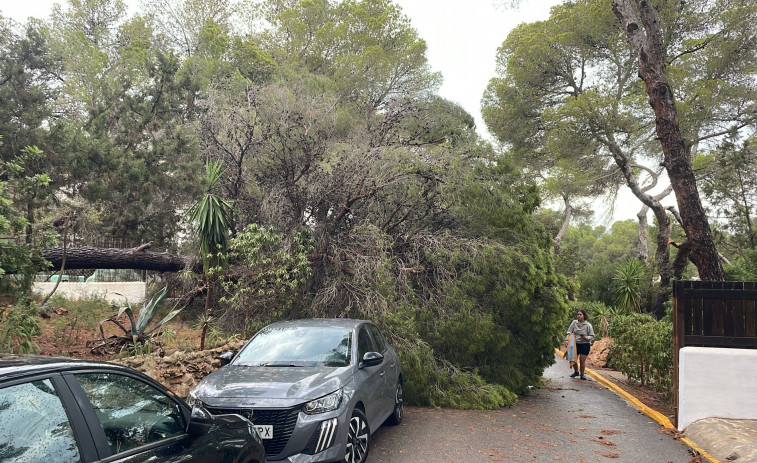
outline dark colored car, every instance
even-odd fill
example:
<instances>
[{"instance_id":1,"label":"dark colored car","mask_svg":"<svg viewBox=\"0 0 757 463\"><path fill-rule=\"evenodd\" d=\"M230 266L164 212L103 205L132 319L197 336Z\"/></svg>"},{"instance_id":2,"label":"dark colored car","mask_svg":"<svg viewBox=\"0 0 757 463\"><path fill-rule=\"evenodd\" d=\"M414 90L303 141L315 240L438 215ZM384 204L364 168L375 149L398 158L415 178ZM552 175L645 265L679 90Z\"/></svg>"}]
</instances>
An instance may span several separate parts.
<instances>
[{"instance_id":1,"label":"dark colored car","mask_svg":"<svg viewBox=\"0 0 757 463\"><path fill-rule=\"evenodd\" d=\"M201 404L213 414L238 413L252 420L263 440L268 460L295 463L332 462L365 463L369 450L371 434L385 422L399 424L403 415L403 384L401 364L396 354L376 325L365 320L333 319L308 319L274 323L260 330L237 354L225 353L225 360L230 362L201 381L190 394L190 402Z\"/></svg>"},{"instance_id":2,"label":"dark colored car","mask_svg":"<svg viewBox=\"0 0 757 463\"><path fill-rule=\"evenodd\" d=\"M101 461L131 463L142 462L265 463L264 450L260 439L249 420L237 415L214 416L199 407L192 409L160 384L143 374L127 367L107 363L71 359L0 354L0 462L29 463L84 463Z\"/></svg>"}]
</instances>

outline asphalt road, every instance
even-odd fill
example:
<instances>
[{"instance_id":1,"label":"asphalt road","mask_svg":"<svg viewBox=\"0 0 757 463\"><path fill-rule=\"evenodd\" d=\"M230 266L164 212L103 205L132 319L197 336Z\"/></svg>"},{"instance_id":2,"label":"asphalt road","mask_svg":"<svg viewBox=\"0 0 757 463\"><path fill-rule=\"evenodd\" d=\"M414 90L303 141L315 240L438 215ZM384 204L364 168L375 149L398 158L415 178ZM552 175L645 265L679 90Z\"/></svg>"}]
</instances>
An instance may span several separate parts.
<instances>
[{"instance_id":1,"label":"asphalt road","mask_svg":"<svg viewBox=\"0 0 757 463\"><path fill-rule=\"evenodd\" d=\"M556 357L557 363L546 370L544 376L548 384L527 397L521 397L515 407L491 411L468 411L414 407L406 407L403 424L395 427L384 426L374 433L368 463L463 463L563 461L572 462L655 463L659 462L688 463L693 457L688 446L668 433L665 429L612 391L595 382L569 378L571 371L563 359Z\"/></svg>"}]
</instances>

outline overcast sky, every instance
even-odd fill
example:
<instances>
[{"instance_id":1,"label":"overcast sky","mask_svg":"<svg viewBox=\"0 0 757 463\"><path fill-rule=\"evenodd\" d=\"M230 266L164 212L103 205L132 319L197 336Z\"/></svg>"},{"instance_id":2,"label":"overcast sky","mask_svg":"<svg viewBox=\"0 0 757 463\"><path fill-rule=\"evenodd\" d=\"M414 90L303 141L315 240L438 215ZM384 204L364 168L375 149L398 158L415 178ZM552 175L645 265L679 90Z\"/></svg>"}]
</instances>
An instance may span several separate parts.
<instances>
[{"instance_id":1,"label":"overcast sky","mask_svg":"<svg viewBox=\"0 0 757 463\"><path fill-rule=\"evenodd\" d=\"M496 51L512 29L521 23L547 19L552 6L558 4L562 0L522 0L519 9L509 9L504 6L509 0L395 0L428 45L427 57L433 70L441 72L444 80L439 92L441 96L459 104L475 118L478 132L487 135L480 111L480 100L489 81L494 76ZM23 23L29 16L48 18L54 3L66 5L66 1L44 0L0 0L0 13ZM615 219L633 218L641 204L635 198L622 195L625 199L616 203ZM129 14L135 13L140 0L125 0L129 8ZM601 217L603 213L597 210L596 222L604 222L609 217Z\"/></svg>"}]
</instances>

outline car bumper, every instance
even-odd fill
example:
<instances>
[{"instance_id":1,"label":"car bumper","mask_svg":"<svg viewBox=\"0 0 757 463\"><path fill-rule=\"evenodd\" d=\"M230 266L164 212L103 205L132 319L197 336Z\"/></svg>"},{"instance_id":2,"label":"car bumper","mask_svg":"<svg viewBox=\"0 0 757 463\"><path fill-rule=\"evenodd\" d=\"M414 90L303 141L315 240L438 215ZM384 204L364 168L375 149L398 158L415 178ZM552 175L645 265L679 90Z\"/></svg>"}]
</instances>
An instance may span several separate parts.
<instances>
[{"instance_id":1,"label":"car bumper","mask_svg":"<svg viewBox=\"0 0 757 463\"><path fill-rule=\"evenodd\" d=\"M274 455L267 458L267 462L298 463L331 462L341 461L346 451L347 427L349 423L347 407L340 407L340 409L334 412L315 415L300 413L297 425L285 448L279 455L290 455L280 458Z\"/></svg>"}]
</instances>

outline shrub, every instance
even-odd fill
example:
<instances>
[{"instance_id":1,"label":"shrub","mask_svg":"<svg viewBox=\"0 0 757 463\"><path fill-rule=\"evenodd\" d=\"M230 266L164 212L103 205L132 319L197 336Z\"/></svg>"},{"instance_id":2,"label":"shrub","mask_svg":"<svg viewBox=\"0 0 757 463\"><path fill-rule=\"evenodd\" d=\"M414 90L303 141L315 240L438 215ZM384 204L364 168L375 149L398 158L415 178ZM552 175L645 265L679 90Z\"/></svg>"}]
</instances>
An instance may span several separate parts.
<instances>
[{"instance_id":1,"label":"shrub","mask_svg":"<svg viewBox=\"0 0 757 463\"><path fill-rule=\"evenodd\" d=\"M502 385L487 383L475 370L463 371L449 362L434 357L432 347L417 338L415 341L404 341L396 346L403 365L405 401L414 405L466 409L493 409L514 405L517 401L517 396Z\"/></svg>"},{"instance_id":2,"label":"shrub","mask_svg":"<svg viewBox=\"0 0 757 463\"><path fill-rule=\"evenodd\" d=\"M21 299L14 309L0 313L0 352L31 354L35 354L41 352L39 347L33 339L41 333L38 324L38 314L39 308L31 301L27 299Z\"/></svg>"},{"instance_id":3,"label":"shrub","mask_svg":"<svg viewBox=\"0 0 757 463\"><path fill-rule=\"evenodd\" d=\"M673 370L673 347L672 343L673 327L672 323L669 319L657 320L650 314L639 314L635 313L614 317L609 331L615 342L611 350L613 365L630 379L664 393L666 399L672 400L672 392L674 383Z\"/></svg>"}]
</instances>

